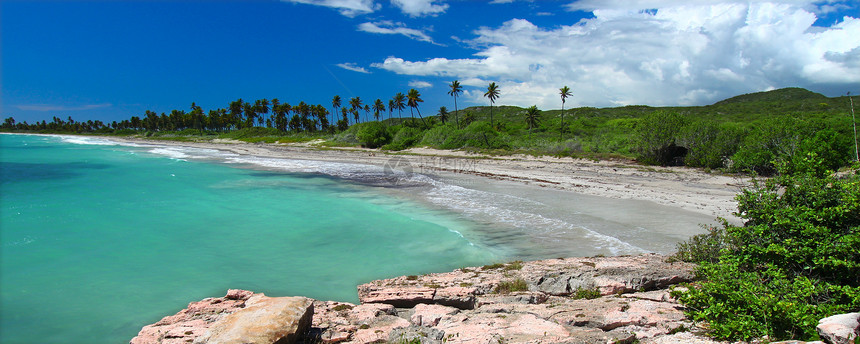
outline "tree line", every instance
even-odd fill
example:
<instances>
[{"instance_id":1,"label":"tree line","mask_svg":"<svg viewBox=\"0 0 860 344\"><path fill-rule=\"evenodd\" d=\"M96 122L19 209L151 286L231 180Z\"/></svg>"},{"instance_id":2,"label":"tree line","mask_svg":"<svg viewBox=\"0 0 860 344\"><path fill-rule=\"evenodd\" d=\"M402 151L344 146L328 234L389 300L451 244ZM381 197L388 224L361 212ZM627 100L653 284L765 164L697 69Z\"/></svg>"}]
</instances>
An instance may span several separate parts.
<instances>
[{"instance_id":1,"label":"tree line","mask_svg":"<svg viewBox=\"0 0 860 344\"><path fill-rule=\"evenodd\" d=\"M6 118L0 128L7 130L38 131L57 131L87 133L92 132L108 132L112 130L156 131L180 131L190 129L202 131L225 132L246 128L258 127L273 128L283 133L294 132L319 132L332 133L344 131L351 125L369 121L371 110L375 121L383 120L387 109L389 122L395 109L398 114L398 124L403 122L402 111L408 107L410 111L410 117L414 121L416 112L422 123L426 124L419 107L423 100L419 90L412 88L405 94L398 92L386 103L378 97L372 104L365 104L360 97L351 97L345 106L341 97L336 94L331 100L331 112L322 104L312 105L302 101L295 105L284 103L276 98L270 100L265 98L252 101L245 101L241 98L231 102L227 107L210 110L206 112L192 101L189 111L177 109L161 114L148 110L140 116L133 116L128 119L106 123L99 121L78 122L69 117L65 120L55 116L50 122L44 120L36 123L18 122L12 117ZM457 100L463 89L458 80L454 80L449 86L448 94L453 97L455 110L454 118L459 128L459 112ZM500 90L496 82L490 82L484 96L489 99L491 110L490 122L493 126L492 107L500 95ZM449 116L447 108L442 106L437 114L444 124ZM571 94L566 85L562 97L562 103Z\"/></svg>"},{"instance_id":2,"label":"tree line","mask_svg":"<svg viewBox=\"0 0 860 344\"><path fill-rule=\"evenodd\" d=\"M10 116L0 126L0 130L118 134L179 135L219 134L275 141L281 136L325 138L340 145L360 145L395 150L421 145L445 149L498 149L530 154L599 158L614 157L633 158L644 164L679 165L764 174L776 173L774 160L786 160L815 150L836 168L858 158L856 134L851 130L854 125L852 97L830 98L802 89L790 88L733 97L708 106L656 108L637 106L598 109L586 107L566 109L566 102L573 94L567 85L558 89L562 109L543 111L534 106L523 108L495 105L501 96L501 88L494 82L490 82L483 94L490 106L459 109L458 98L464 91L458 80L448 84L447 94L453 98L454 112L442 105L434 115L426 116L421 111L422 94L414 88L405 93L399 92L386 101L379 98L367 103L360 97L345 99L336 94L329 105L300 103L293 105L274 99L247 101L240 99L230 102L227 107L205 111L193 102L188 110L176 110L159 114L152 111L117 122L83 121L54 117L51 122L18 123Z\"/></svg>"}]
</instances>

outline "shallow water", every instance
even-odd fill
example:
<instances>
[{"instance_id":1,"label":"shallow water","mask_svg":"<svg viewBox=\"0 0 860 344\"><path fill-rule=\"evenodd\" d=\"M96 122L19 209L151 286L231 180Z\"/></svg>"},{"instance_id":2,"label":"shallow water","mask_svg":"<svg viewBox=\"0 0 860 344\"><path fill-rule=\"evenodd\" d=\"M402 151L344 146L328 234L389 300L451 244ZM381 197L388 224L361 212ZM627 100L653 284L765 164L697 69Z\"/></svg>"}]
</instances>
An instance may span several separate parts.
<instances>
[{"instance_id":1,"label":"shallow water","mask_svg":"<svg viewBox=\"0 0 860 344\"><path fill-rule=\"evenodd\" d=\"M224 294L227 288L243 288L278 296L301 295L322 299L356 302L355 285L374 279L431 272L508 260L671 251L676 243L699 231L698 223L711 222L708 217L646 202L614 200L461 176L433 176L367 165L253 157L206 149L149 145L119 145L106 139L83 137L0 135L0 232L0 343L57 342L126 342L142 327L182 308L190 301Z\"/></svg>"}]
</instances>

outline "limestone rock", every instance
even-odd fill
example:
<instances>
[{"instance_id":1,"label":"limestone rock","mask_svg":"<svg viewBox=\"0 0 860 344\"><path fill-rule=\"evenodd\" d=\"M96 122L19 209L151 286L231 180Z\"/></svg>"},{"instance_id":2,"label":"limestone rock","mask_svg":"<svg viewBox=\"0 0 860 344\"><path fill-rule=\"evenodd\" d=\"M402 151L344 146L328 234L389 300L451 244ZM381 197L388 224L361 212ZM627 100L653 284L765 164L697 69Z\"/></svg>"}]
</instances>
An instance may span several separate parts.
<instances>
[{"instance_id":1,"label":"limestone rock","mask_svg":"<svg viewBox=\"0 0 860 344\"><path fill-rule=\"evenodd\" d=\"M456 314L459 310L453 307L438 305L431 305L419 304L414 307L414 312L409 319L411 323L417 326L436 326L442 318L447 315Z\"/></svg>"},{"instance_id":2,"label":"limestone rock","mask_svg":"<svg viewBox=\"0 0 860 344\"><path fill-rule=\"evenodd\" d=\"M264 297L257 300L245 308L228 315L211 325L207 332L193 341L198 344L269 344L273 343L284 344L294 343L310 326L313 313L313 300L302 297L278 297L274 298Z\"/></svg>"},{"instance_id":3,"label":"limestone rock","mask_svg":"<svg viewBox=\"0 0 860 344\"><path fill-rule=\"evenodd\" d=\"M435 289L424 287L383 287L371 283L358 286L359 299L362 304L369 303L383 303L392 305L398 307L412 307L420 303L433 303L433 299L435 294Z\"/></svg>"},{"instance_id":4,"label":"limestone rock","mask_svg":"<svg viewBox=\"0 0 860 344\"><path fill-rule=\"evenodd\" d=\"M393 315L381 315L372 322L361 327L355 332L348 343L360 344L373 343L378 343L387 341L391 333L394 329L407 327L411 324L407 320Z\"/></svg>"},{"instance_id":5,"label":"limestone rock","mask_svg":"<svg viewBox=\"0 0 860 344\"><path fill-rule=\"evenodd\" d=\"M405 328L398 328L393 330L389 335L388 342L391 343L413 343L417 340L422 344L442 344L445 334L444 332L434 328L413 325Z\"/></svg>"},{"instance_id":6,"label":"limestone rock","mask_svg":"<svg viewBox=\"0 0 860 344\"><path fill-rule=\"evenodd\" d=\"M693 343L710 344L715 342L684 331L697 329L683 314L677 301L669 295L668 286L692 279L693 264L667 263L663 256L649 254L639 256L570 258L488 265L483 267L463 268L450 272L379 280L358 286L359 305L332 301L312 301L313 318L297 314L298 322L310 323L308 342L351 344L416 341L423 343L480 344L503 342L507 344L544 343ZM208 341L216 329L212 322L221 323L232 317L261 308L274 309L272 298L246 291L232 290L224 297L190 304L189 308L148 327L150 332L140 331L158 340L133 342L134 343L188 343L197 338L199 343ZM598 290L599 297L592 299L578 299L570 296L578 289ZM517 281L515 292L496 291L502 281ZM274 333L266 341L277 341L276 325L266 329L252 330L253 334ZM254 320L237 327L250 329L264 322ZM233 336L249 343L252 333Z\"/></svg>"},{"instance_id":7,"label":"limestone rock","mask_svg":"<svg viewBox=\"0 0 860 344\"><path fill-rule=\"evenodd\" d=\"M579 289L590 290L596 289L603 295L607 295L659 289L664 289L671 285L691 281L694 276L692 272L692 265L685 263L667 263L660 256L652 255L643 255L632 257L611 257L615 259L602 259L596 262L581 261L585 267L571 271L559 270L551 271L531 282L530 290L537 290L553 295L570 295Z\"/></svg>"},{"instance_id":8,"label":"limestone rock","mask_svg":"<svg viewBox=\"0 0 860 344\"><path fill-rule=\"evenodd\" d=\"M820 336L824 341L833 344L853 344L855 340L860 334L860 313L850 313L846 314L842 314L829 317L820 320L817 329Z\"/></svg>"},{"instance_id":9,"label":"limestone rock","mask_svg":"<svg viewBox=\"0 0 860 344\"><path fill-rule=\"evenodd\" d=\"M182 310L174 315L165 317L153 324L143 327L137 336L130 340L130 344L179 343L186 344L206 332L210 325L225 315L244 308L247 300L256 295L263 295L244 290L230 289L225 297L217 298L209 298L196 302L190 303L187 308Z\"/></svg>"}]
</instances>

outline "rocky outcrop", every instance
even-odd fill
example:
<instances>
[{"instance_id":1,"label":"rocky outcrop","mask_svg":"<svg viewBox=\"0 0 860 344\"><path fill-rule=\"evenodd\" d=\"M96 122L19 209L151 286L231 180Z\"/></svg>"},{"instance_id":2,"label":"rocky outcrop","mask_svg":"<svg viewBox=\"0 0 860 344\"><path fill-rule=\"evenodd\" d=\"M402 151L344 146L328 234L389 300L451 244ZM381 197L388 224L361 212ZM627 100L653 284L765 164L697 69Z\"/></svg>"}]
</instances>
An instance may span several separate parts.
<instances>
[{"instance_id":1,"label":"rocky outcrop","mask_svg":"<svg viewBox=\"0 0 860 344\"><path fill-rule=\"evenodd\" d=\"M244 290L230 289L225 297L215 298L209 298L196 302L190 303L187 308L182 310L174 315L165 317L153 324L143 327L137 336L130 341L131 344L149 344L153 343L174 344L187 344L205 333L212 323L220 319L225 315L230 314L245 307L246 301L254 295L263 295Z\"/></svg>"},{"instance_id":2,"label":"rocky outcrop","mask_svg":"<svg viewBox=\"0 0 860 344\"><path fill-rule=\"evenodd\" d=\"M666 262L662 255L648 255L617 257L568 258L492 265L476 268L462 268L452 272L419 276L406 276L372 282L358 286L359 299L361 303L385 303L400 307L412 307L417 304L426 303L448 305L463 309L474 309L476 296L491 293L502 284L520 280L526 284L527 290L555 296L568 296L586 291L609 295L667 288L672 285L692 280L692 264Z\"/></svg>"},{"instance_id":3,"label":"rocky outcrop","mask_svg":"<svg viewBox=\"0 0 860 344\"><path fill-rule=\"evenodd\" d=\"M833 344L853 344L858 336L860 336L860 313L849 313L828 317L820 320L817 329L820 336L825 342Z\"/></svg>"},{"instance_id":4,"label":"rocky outcrop","mask_svg":"<svg viewBox=\"0 0 860 344\"><path fill-rule=\"evenodd\" d=\"M231 289L224 298L208 298L198 302L190 303L188 307L174 315L166 317L151 325L146 326L129 343L134 344L147 344L160 343L165 344L214 343L241 343L245 344L270 343L286 344L295 343L299 336L308 332L313 312L313 300L301 297L268 297L261 293Z\"/></svg>"},{"instance_id":5,"label":"rocky outcrop","mask_svg":"<svg viewBox=\"0 0 860 344\"><path fill-rule=\"evenodd\" d=\"M667 289L671 285L692 280L694 265L668 262L660 255L553 259L533 262L517 262L459 269L452 272L414 276L406 276L370 282L357 287L361 306L349 305L357 308L372 305L389 306L385 312L379 312L381 318L396 316L408 321L408 325L400 328L381 328L378 336L394 342L412 341L420 333L426 334L419 339L424 343L486 343L492 342L521 343L531 342L552 343L634 342L665 336L692 327ZM341 304L320 304L319 318L314 323L323 342L368 343L363 337L348 335L353 328L362 326L351 319L352 310L337 312L331 309L348 307Z\"/></svg>"},{"instance_id":6,"label":"rocky outcrop","mask_svg":"<svg viewBox=\"0 0 860 344\"><path fill-rule=\"evenodd\" d=\"M357 287L361 304L327 301L313 301L310 329L305 333L305 343L379 343L383 342L460 343L629 343L668 343L674 338L687 342L713 343L686 330L693 327L666 288L673 284L692 280L693 265L681 263L669 263L660 255L554 259L532 262L517 262L459 269L453 272L403 277L374 281ZM212 314L204 319L183 316L188 310L177 313L177 321L162 321L144 328L132 343L167 343L174 338L166 335L185 328L179 320L186 319L200 326L176 342L212 343L216 330L216 323L226 323L235 315L251 311L264 296L247 292L242 304L228 309L208 312ZM208 306L240 300L226 298L201 300ZM256 326L252 324L234 325L237 329ZM142 337L159 339L155 341L142 341ZM292 316L303 319L296 311ZM266 330L276 332L273 325Z\"/></svg>"},{"instance_id":7,"label":"rocky outcrop","mask_svg":"<svg viewBox=\"0 0 860 344\"><path fill-rule=\"evenodd\" d=\"M203 335L196 338L193 343L198 344L268 344L272 343L285 344L292 344L308 331L313 313L313 300L302 297L266 297L261 294L252 297L247 301L246 307L228 315L213 323Z\"/></svg>"}]
</instances>

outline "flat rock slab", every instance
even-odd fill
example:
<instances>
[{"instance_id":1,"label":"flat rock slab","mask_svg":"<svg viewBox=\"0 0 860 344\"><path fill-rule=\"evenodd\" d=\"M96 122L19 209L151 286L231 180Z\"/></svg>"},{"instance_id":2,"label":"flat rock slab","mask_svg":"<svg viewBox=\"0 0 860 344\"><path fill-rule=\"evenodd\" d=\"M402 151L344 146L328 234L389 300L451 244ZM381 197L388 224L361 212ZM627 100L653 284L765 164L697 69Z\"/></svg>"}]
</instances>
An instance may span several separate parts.
<instances>
[{"instance_id":1,"label":"flat rock slab","mask_svg":"<svg viewBox=\"0 0 860 344\"><path fill-rule=\"evenodd\" d=\"M359 299L361 303L384 303L400 307L413 307L418 304L439 304L464 309L474 309L477 296L493 293L502 282L523 281L529 290L549 295L565 296L574 294L581 290L595 291L602 295L607 295L664 289L675 284L692 281L695 265L681 262L667 262L664 256L652 254L635 256L569 258L491 265L474 268L462 268L452 272L413 276L406 276L376 281L358 286Z\"/></svg>"},{"instance_id":2,"label":"flat rock slab","mask_svg":"<svg viewBox=\"0 0 860 344\"><path fill-rule=\"evenodd\" d=\"M291 344L296 342L300 336L310 328L313 311L313 300L302 297L280 297L274 298L261 297L250 299L246 307L228 315L212 324L204 335L198 337L194 340L194 344L270 344L274 343L283 344Z\"/></svg>"}]
</instances>

